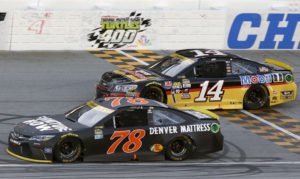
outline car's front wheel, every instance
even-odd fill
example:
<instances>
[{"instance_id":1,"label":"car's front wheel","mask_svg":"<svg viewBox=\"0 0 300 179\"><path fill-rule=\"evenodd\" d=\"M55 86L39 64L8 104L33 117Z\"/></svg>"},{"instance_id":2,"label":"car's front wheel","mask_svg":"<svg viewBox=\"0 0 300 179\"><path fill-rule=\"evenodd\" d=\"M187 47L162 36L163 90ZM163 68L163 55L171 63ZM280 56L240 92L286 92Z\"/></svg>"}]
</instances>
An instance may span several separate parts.
<instances>
[{"instance_id":1,"label":"car's front wheel","mask_svg":"<svg viewBox=\"0 0 300 179\"><path fill-rule=\"evenodd\" d=\"M141 96L141 97L154 100L164 103L166 103L167 100L163 90L160 87L156 86L152 86L148 87L142 91Z\"/></svg>"},{"instance_id":2,"label":"car's front wheel","mask_svg":"<svg viewBox=\"0 0 300 179\"><path fill-rule=\"evenodd\" d=\"M82 149L82 147L80 141L77 139L72 137L68 137L63 139L58 142L55 148L54 153L55 160L59 162L68 163L73 162L79 159Z\"/></svg>"},{"instance_id":3,"label":"car's front wheel","mask_svg":"<svg viewBox=\"0 0 300 179\"><path fill-rule=\"evenodd\" d=\"M186 136L179 136L174 138L168 143L168 144L166 148L166 157L171 160L175 160L179 161L187 159L192 151L192 142L190 138Z\"/></svg>"},{"instance_id":4,"label":"car's front wheel","mask_svg":"<svg viewBox=\"0 0 300 179\"><path fill-rule=\"evenodd\" d=\"M268 93L267 88L261 85L255 85L251 87L250 87L246 93L244 97L244 108L247 109L258 109L263 107L267 105L268 99Z\"/></svg>"}]
</instances>

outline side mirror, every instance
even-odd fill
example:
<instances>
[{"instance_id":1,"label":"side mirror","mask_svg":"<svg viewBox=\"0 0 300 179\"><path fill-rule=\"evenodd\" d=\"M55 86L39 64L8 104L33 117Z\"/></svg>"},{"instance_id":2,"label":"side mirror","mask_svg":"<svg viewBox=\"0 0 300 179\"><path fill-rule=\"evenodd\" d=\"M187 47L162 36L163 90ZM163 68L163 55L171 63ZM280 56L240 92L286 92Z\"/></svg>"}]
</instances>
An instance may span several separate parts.
<instances>
[{"instance_id":1,"label":"side mirror","mask_svg":"<svg viewBox=\"0 0 300 179\"><path fill-rule=\"evenodd\" d=\"M217 61L209 61L204 64L200 65L195 67L196 75L198 77L206 77L213 78L222 77L226 77L226 62L224 61L219 61L215 60Z\"/></svg>"}]
</instances>

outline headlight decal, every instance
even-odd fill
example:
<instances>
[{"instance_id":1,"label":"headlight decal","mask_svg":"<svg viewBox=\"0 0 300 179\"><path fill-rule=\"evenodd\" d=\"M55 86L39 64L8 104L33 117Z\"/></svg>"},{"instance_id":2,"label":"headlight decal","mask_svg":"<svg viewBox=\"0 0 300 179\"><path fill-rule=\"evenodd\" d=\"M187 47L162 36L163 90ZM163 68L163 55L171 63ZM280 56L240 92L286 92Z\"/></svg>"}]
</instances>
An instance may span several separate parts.
<instances>
[{"instance_id":1,"label":"headlight decal","mask_svg":"<svg viewBox=\"0 0 300 179\"><path fill-rule=\"evenodd\" d=\"M38 136L33 136L30 138L29 139L29 140L38 141L47 141L55 137L55 135L36 135Z\"/></svg>"}]
</instances>

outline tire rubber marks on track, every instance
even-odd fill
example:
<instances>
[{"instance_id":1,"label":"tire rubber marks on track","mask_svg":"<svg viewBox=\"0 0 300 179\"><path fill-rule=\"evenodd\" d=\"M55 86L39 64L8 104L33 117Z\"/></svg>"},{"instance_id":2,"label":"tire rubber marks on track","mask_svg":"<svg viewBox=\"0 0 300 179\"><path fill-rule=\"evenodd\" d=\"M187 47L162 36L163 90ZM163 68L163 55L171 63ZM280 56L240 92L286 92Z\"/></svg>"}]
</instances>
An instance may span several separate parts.
<instances>
[{"instance_id":1,"label":"tire rubber marks on track","mask_svg":"<svg viewBox=\"0 0 300 179\"><path fill-rule=\"evenodd\" d=\"M119 67L120 68L127 68L142 67L146 65L148 65L163 57L158 55L152 51L146 50L122 50L124 51L118 50L91 50L90 53L97 57L113 64Z\"/></svg>"},{"instance_id":2,"label":"tire rubber marks on track","mask_svg":"<svg viewBox=\"0 0 300 179\"><path fill-rule=\"evenodd\" d=\"M264 109L262 110L248 110L250 111L239 110L217 111L216 113L228 120L246 129L252 133L256 134L290 151L295 153L300 154L300 122L285 115L274 110L270 109Z\"/></svg>"}]
</instances>

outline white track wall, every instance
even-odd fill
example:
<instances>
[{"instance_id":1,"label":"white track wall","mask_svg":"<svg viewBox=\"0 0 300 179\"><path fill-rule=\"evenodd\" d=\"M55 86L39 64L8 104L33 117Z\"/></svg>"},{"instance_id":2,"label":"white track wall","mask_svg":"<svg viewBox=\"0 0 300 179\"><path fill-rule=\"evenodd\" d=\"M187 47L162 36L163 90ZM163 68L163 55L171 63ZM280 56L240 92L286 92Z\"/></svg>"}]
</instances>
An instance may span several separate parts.
<instances>
[{"instance_id":1,"label":"white track wall","mask_svg":"<svg viewBox=\"0 0 300 179\"><path fill-rule=\"evenodd\" d=\"M88 34L92 33L94 29L100 27L101 18L109 16L124 18L128 17L131 12L141 13L141 17L151 20L151 25L146 27L144 31L137 33L133 41L117 48L124 49L167 49L202 48L225 49L291 49L295 50L300 49L299 43L300 39L300 0L262 0L258 1L216 0L167 0L163 1L155 0L143 0L145 1L130 0L124 1L110 0L63 0L59 1L51 0L1 0L0 13L6 13L5 19L0 22L0 50L82 50L101 49L94 41L88 41ZM103 48L112 48L109 45Z\"/></svg>"}]
</instances>

